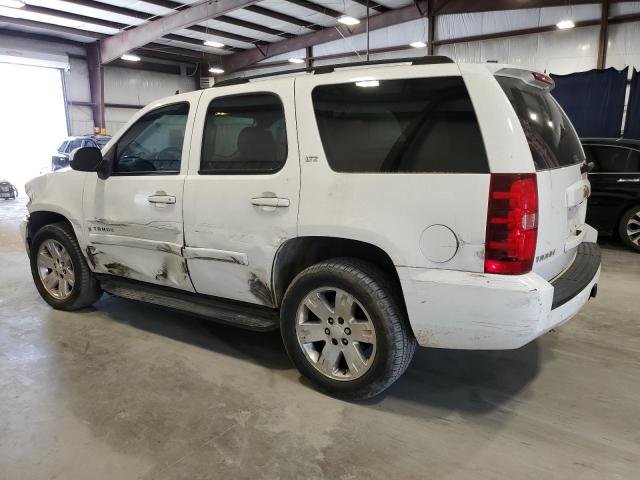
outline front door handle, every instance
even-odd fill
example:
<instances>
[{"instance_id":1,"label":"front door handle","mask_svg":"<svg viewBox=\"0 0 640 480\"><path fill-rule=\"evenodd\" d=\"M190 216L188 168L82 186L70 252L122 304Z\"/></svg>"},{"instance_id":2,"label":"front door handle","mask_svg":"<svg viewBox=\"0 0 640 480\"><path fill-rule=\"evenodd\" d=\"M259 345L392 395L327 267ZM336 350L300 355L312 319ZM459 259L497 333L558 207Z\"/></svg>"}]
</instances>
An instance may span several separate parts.
<instances>
[{"instance_id":1,"label":"front door handle","mask_svg":"<svg viewBox=\"0 0 640 480\"><path fill-rule=\"evenodd\" d=\"M169 204L176 204L176 197L172 195L169 195L157 193L147 197L148 202L155 204L158 206L163 207Z\"/></svg>"},{"instance_id":2,"label":"front door handle","mask_svg":"<svg viewBox=\"0 0 640 480\"><path fill-rule=\"evenodd\" d=\"M289 207L290 203L290 200L286 198L274 197L258 197L256 198L252 198L251 203L255 206L265 207L278 208Z\"/></svg>"}]
</instances>

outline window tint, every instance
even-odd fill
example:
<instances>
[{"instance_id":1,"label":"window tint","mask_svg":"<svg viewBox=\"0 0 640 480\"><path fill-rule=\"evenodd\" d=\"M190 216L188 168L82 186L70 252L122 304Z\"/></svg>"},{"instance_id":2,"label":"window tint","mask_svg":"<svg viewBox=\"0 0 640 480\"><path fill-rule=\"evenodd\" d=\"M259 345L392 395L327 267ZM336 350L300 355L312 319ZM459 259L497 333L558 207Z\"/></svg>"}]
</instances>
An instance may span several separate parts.
<instances>
[{"instance_id":1,"label":"window tint","mask_svg":"<svg viewBox=\"0 0 640 480\"><path fill-rule=\"evenodd\" d=\"M631 173L640 172L639 164L640 162L640 154L623 147L611 146L588 145L590 146L584 146L586 156L588 162L593 162L594 166L592 173Z\"/></svg>"},{"instance_id":2,"label":"window tint","mask_svg":"<svg viewBox=\"0 0 640 480\"><path fill-rule=\"evenodd\" d=\"M279 98L272 94L249 94L217 98L212 101L208 108L203 139L200 173L205 174L249 174L272 173L281 169L287 158L287 139L283 106Z\"/></svg>"},{"instance_id":3,"label":"window tint","mask_svg":"<svg viewBox=\"0 0 640 480\"><path fill-rule=\"evenodd\" d=\"M123 136L116 145L115 153L114 172L119 173L147 174L152 173L179 173L187 118L190 106L186 103L181 103L164 107L151 111L138 120Z\"/></svg>"},{"instance_id":4,"label":"window tint","mask_svg":"<svg viewBox=\"0 0 640 480\"><path fill-rule=\"evenodd\" d=\"M488 164L480 130L470 98L461 77L439 77L396 80L362 81L316 87L312 94L316 118L324 150L331 168L338 172L402 173L445 172L488 173Z\"/></svg>"},{"instance_id":5,"label":"window tint","mask_svg":"<svg viewBox=\"0 0 640 480\"><path fill-rule=\"evenodd\" d=\"M65 141L58 147L57 151L60 153L61 153L65 152L66 146L67 148L68 143L69 142Z\"/></svg>"},{"instance_id":6,"label":"window tint","mask_svg":"<svg viewBox=\"0 0 640 480\"><path fill-rule=\"evenodd\" d=\"M536 170L543 170L568 166L584 162L584 158L579 140L569 120L549 92L528 84L519 79L499 76L497 80L506 94L518 117L528 142L533 158Z\"/></svg>"},{"instance_id":7,"label":"window tint","mask_svg":"<svg viewBox=\"0 0 640 480\"><path fill-rule=\"evenodd\" d=\"M82 140L78 139L70 141L68 147L67 152L71 153L71 152L77 148L80 148L82 145Z\"/></svg>"}]
</instances>

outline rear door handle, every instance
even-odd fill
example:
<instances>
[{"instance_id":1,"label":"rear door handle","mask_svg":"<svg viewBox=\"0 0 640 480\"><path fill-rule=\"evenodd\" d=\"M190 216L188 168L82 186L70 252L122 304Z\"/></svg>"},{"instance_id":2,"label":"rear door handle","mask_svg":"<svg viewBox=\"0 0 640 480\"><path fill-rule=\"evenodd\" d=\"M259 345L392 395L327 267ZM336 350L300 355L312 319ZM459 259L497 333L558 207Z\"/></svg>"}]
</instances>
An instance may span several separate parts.
<instances>
[{"instance_id":1,"label":"rear door handle","mask_svg":"<svg viewBox=\"0 0 640 480\"><path fill-rule=\"evenodd\" d=\"M286 198L274 197L259 197L255 198L252 198L251 203L255 206L276 208L289 207L290 203L290 200Z\"/></svg>"},{"instance_id":2,"label":"rear door handle","mask_svg":"<svg viewBox=\"0 0 640 480\"><path fill-rule=\"evenodd\" d=\"M155 194L147 197L148 202L155 204L162 207L169 204L176 204L176 197L172 195L160 194Z\"/></svg>"}]
</instances>

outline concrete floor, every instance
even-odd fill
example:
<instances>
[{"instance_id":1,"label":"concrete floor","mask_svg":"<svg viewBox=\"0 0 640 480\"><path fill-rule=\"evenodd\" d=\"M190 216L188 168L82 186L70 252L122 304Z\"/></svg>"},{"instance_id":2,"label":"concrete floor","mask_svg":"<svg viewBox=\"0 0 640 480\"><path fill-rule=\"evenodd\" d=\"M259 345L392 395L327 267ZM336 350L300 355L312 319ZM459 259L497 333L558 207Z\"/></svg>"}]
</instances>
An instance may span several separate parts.
<instances>
[{"instance_id":1,"label":"concrete floor","mask_svg":"<svg viewBox=\"0 0 640 480\"><path fill-rule=\"evenodd\" d=\"M6 278L0 283L0 479L151 479L370 478L569 479L638 478L640 467L640 256L605 244L603 274L598 296L572 322L517 351L471 352L419 349L408 372L380 398L364 403L346 403L318 394L305 384L287 358L278 334L255 334L105 295L94 310L65 314L51 309L37 296L17 231L24 209L23 201L0 202L0 263Z\"/></svg>"}]
</instances>

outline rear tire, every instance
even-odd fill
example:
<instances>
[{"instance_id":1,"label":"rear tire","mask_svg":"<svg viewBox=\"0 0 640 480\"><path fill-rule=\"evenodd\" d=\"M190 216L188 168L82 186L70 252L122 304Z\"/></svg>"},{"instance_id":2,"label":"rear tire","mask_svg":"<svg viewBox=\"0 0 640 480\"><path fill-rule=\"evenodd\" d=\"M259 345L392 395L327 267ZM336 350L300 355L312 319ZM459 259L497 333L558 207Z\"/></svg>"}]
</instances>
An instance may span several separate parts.
<instances>
[{"instance_id":1,"label":"rear tire","mask_svg":"<svg viewBox=\"0 0 640 480\"><path fill-rule=\"evenodd\" d=\"M87 265L72 229L67 223L54 223L42 227L35 235L31 243L30 252L31 270L34 282L38 291L44 300L55 309L69 311L81 309L89 306L96 302L103 294L98 281Z\"/></svg>"},{"instance_id":2,"label":"rear tire","mask_svg":"<svg viewBox=\"0 0 640 480\"><path fill-rule=\"evenodd\" d=\"M634 251L640 254L640 205L633 206L623 214L618 225L618 233L621 240L624 245Z\"/></svg>"},{"instance_id":3,"label":"rear tire","mask_svg":"<svg viewBox=\"0 0 640 480\"><path fill-rule=\"evenodd\" d=\"M285 293L281 311L281 334L288 354L300 372L320 390L332 396L348 400L366 399L378 395L398 379L407 368L414 354L416 342L410 328L396 288L386 275L372 264L357 259L337 258L316 264L301 272L293 281Z\"/></svg>"}]
</instances>

